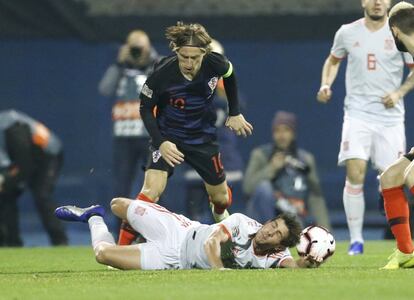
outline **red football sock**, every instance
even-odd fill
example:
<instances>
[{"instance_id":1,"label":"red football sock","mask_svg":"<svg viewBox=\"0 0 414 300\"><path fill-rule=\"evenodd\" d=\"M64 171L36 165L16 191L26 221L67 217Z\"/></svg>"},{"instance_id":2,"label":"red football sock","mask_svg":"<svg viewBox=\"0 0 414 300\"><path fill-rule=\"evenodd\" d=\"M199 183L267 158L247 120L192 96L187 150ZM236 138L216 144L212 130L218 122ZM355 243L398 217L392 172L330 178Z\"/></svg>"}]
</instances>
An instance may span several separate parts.
<instances>
[{"instance_id":1,"label":"red football sock","mask_svg":"<svg viewBox=\"0 0 414 300\"><path fill-rule=\"evenodd\" d=\"M131 245L132 242L136 239L138 234L130 225L126 220L122 220L121 227L119 234L118 245Z\"/></svg>"},{"instance_id":2,"label":"red football sock","mask_svg":"<svg viewBox=\"0 0 414 300\"><path fill-rule=\"evenodd\" d=\"M154 203L154 201L144 194L143 193L139 193L136 198L138 200L140 200L145 201L150 203Z\"/></svg>"},{"instance_id":3,"label":"red football sock","mask_svg":"<svg viewBox=\"0 0 414 300\"><path fill-rule=\"evenodd\" d=\"M226 209L232 204L232 192L230 188L230 187L227 186L228 197L228 201L226 205L219 205L215 204L214 207L214 212L217 214L223 214Z\"/></svg>"},{"instance_id":4,"label":"red football sock","mask_svg":"<svg viewBox=\"0 0 414 300\"><path fill-rule=\"evenodd\" d=\"M402 186L387 189L383 189L382 192L384 199L384 206L386 213L388 223L395 238L397 242L397 246L400 251L404 253L412 253L414 249L413 244L411 239L411 235L409 223L409 208L407 200Z\"/></svg>"}]
</instances>

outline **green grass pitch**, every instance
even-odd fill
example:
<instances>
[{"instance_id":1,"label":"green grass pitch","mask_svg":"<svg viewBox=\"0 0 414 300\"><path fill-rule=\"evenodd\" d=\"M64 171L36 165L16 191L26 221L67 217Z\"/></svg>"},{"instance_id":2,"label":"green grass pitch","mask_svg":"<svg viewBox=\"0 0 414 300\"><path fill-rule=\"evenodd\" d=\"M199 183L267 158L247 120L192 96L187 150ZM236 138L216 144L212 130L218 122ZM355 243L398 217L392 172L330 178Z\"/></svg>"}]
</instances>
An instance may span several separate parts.
<instances>
[{"instance_id":1,"label":"green grass pitch","mask_svg":"<svg viewBox=\"0 0 414 300\"><path fill-rule=\"evenodd\" d=\"M338 242L336 254L324 265L318 269L287 270L283 269L269 270L242 270L220 271L197 270L161 271L112 271L96 263L90 247L83 247L0 249L0 299L149 299L153 300L164 299L192 299L196 300L207 299L284 299L296 299L305 300L328 299L332 300L345 299L363 300L368 299L414 299L414 269L403 269L392 271L379 270L393 249L395 242L367 242L365 255L351 258L345 254L347 244Z\"/></svg>"}]
</instances>

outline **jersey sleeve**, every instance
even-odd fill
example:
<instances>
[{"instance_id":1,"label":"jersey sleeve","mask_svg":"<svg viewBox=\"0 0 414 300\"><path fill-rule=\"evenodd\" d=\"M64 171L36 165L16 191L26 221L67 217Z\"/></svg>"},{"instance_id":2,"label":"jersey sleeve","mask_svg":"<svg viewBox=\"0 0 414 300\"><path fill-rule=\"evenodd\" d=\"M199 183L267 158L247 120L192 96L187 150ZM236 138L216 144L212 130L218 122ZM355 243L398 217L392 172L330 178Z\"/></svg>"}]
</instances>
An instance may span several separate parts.
<instances>
[{"instance_id":1,"label":"jersey sleeve","mask_svg":"<svg viewBox=\"0 0 414 300\"><path fill-rule=\"evenodd\" d=\"M153 146L158 149L162 143L166 140L162 135L158 127L158 124L154 115L154 111L159 99L157 92L158 87L157 87L156 83L160 81L156 79L153 73L147 80L143 86L139 97L140 101L140 113L145 126L151 138Z\"/></svg>"},{"instance_id":2,"label":"jersey sleeve","mask_svg":"<svg viewBox=\"0 0 414 300\"><path fill-rule=\"evenodd\" d=\"M411 68L414 67L414 63L413 56L410 54L405 52L402 54L406 65Z\"/></svg>"},{"instance_id":3,"label":"jersey sleeve","mask_svg":"<svg viewBox=\"0 0 414 300\"><path fill-rule=\"evenodd\" d=\"M154 98L156 102L156 96L154 90L155 92L156 88L155 80L152 75L149 77L148 77L141 90L141 92L139 98L142 101L154 101Z\"/></svg>"},{"instance_id":4,"label":"jersey sleeve","mask_svg":"<svg viewBox=\"0 0 414 300\"><path fill-rule=\"evenodd\" d=\"M288 258L293 259L292 255L291 254L289 249L286 249L286 250L279 252L275 254L274 254L277 258L277 267L280 267L281 263L286 259Z\"/></svg>"},{"instance_id":5,"label":"jersey sleeve","mask_svg":"<svg viewBox=\"0 0 414 300\"><path fill-rule=\"evenodd\" d=\"M242 220L242 214L240 214L236 213L231 215L227 218L218 224L218 225L222 227L228 236L230 241L234 242L235 238L240 234L240 224Z\"/></svg>"},{"instance_id":6,"label":"jersey sleeve","mask_svg":"<svg viewBox=\"0 0 414 300\"><path fill-rule=\"evenodd\" d=\"M220 54L215 52L212 52L207 55L206 60L207 58L208 62L216 74L220 77L226 78L232 75L233 71L233 67L230 61L224 56Z\"/></svg>"},{"instance_id":7,"label":"jersey sleeve","mask_svg":"<svg viewBox=\"0 0 414 300\"><path fill-rule=\"evenodd\" d=\"M344 39L345 32L343 26L336 32L332 48L331 49L331 55L335 57L336 58L341 59L345 57L348 53L346 49L346 47Z\"/></svg>"}]
</instances>

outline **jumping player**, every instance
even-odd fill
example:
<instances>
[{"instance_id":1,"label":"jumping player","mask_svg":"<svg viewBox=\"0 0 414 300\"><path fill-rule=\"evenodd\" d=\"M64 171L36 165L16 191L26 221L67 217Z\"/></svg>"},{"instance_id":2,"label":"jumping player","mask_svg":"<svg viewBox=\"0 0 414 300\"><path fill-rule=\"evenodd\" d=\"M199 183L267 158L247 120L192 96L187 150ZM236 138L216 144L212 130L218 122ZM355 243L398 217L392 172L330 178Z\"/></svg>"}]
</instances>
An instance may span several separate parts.
<instances>
[{"instance_id":1,"label":"jumping player","mask_svg":"<svg viewBox=\"0 0 414 300\"><path fill-rule=\"evenodd\" d=\"M382 269L393 269L414 267L414 249L412 241L409 220L409 206L403 188L405 184L414 195L414 147L410 152L399 159L386 169L380 178L381 186L384 199L384 206L386 213L388 223L395 238L397 243L397 248L389 258L388 262ZM406 2L400 2L391 9L389 16L389 24L393 33L396 45L399 50L407 52L414 56L414 6Z\"/></svg>"},{"instance_id":2,"label":"jumping player","mask_svg":"<svg viewBox=\"0 0 414 300\"><path fill-rule=\"evenodd\" d=\"M326 103L331 99L332 93L331 87L336 77L342 59L348 56L346 75L346 94L344 106L344 119L342 131L342 139L337 164L346 166L346 180L343 192L343 200L350 236L349 255L363 254L363 237L362 233L365 202L363 194L363 187L368 159L372 162L374 168L381 172L406 151L403 96L414 87L414 76L410 75L402 85L404 60L411 68L413 61L410 55L402 55L395 46L392 34L387 22L387 11L390 5L390 0L362 0L362 6L364 10L364 17L350 24L344 25L337 31L331 51L323 66L321 86L317 96L318 101Z\"/></svg>"},{"instance_id":3,"label":"jumping player","mask_svg":"<svg viewBox=\"0 0 414 300\"><path fill-rule=\"evenodd\" d=\"M88 222L91 233L92 244L96 259L99 263L122 269L160 270L165 269L188 269L192 268L207 269L246 268L271 268L284 267L289 268L318 266L323 259L310 257L300 258L295 261L290 254L288 247L293 247L298 243L301 230L300 225L294 216L283 214L267 222L263 225L239 213L233 214L220 223L212 225L205 225L169 211L160 205L139 200L133 200L125 198L114 198L111 203L112 212L118 217L128 221L130 225L146 239L145 243L126 246L116 245L113 237L110 233L103 219L104 211L102 207L98 205L83 209L72 206L65 206L57 208L55 212L56 216L62 220Z\"/></svg>"},{"instance_id":4,"label":"jumping player","mask_svg":"<svg viewBox=\"0 0 414 300\"><path fill-rule=\"evenodd\" d=\"M149 162L146 169L143 186L137 199L156 203L166 187L167 179L173 172L174 167L185 161L197 171L203 180L212 205L214 219L219 222L229 215L226 209L231 203L231 193L227 185L223 166L221 162L219 149L216 140L216 115L213 103L215 91L219 77L223 78L229 109L229 115L225 125L238 135L246 136L252 134L253 127L244 118L240 113L235 74L231 63L222 55L211 51L210 45L211 39L204 27L199 24L185 24L178 22L176 26L167 27L166 35L174 54L161 60L147 80L142 89L140 97L140 113L151 138ZM135 237L129 226L124 222L120 235L120 244L129 244Z\"/></svg>"}]
</instances>

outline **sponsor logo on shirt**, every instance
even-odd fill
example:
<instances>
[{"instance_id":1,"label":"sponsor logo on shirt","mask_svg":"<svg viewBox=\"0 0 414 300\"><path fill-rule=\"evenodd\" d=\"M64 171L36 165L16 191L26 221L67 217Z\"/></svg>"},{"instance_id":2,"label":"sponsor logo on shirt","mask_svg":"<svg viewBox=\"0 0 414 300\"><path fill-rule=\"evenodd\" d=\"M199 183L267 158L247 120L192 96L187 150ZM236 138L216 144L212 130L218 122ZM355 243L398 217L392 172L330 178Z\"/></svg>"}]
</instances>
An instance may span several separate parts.
<instances>
[{"instance_id":1,"label":"sponsor logo on shirt","mask_svg":"<svg viewBox=\"0 0 414 300\"><path fill-rule=\"evenodd\" d=\"M216 87L218 82L218 78L217 77L213 77L213 79L212 77L208 83L209 86L212 92L214 91Z\"/></svg>"},{"instance_id":2,"label":"sponsor logo on shirt","mask_svg":"<svg viewBox=\"0 0 414 300\"><path fill-rule=\"evenodd\" d=\"M359 41L356 41L353 45L352 47L360 47L360 45Z\"/></svg>"},{"instance_id":3,"label":"sponsor logo on shirt","mask_svg":"<svg viewBox=\"0 0 414 300\"><path fill-rule=\"evenodd\" d=\"M144 84L142 88L141 93L148 97L148 98L152 98L153 92L154 91L150 89L147 85L148 84Z\"/></svg>"},{"instance_id":4,"label":"sponsor logo on shirt","mask_svg":"<svg viewBox=\"0 0 414 300\"><path fill-rule=\"evenodd\" d=\"M157 163L160 158L161 158L161 154L159 150L154 151L152 153L152 157L153 163Z\"/></svg>"}]
</instances>

